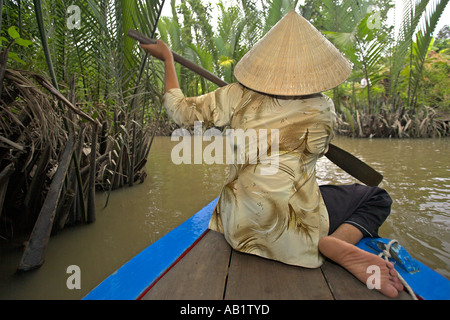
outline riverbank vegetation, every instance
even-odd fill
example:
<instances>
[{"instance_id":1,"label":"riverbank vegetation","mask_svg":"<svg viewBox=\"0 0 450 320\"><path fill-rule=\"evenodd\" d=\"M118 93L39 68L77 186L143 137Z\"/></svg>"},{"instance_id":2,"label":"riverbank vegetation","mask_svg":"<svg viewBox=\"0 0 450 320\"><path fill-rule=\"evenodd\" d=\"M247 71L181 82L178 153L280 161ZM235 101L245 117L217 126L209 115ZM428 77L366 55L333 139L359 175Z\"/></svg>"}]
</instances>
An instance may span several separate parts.
<instances>
[{"instance_id":1,"label":"riverbank vegetation","mask_svg":"<svg viewBox=\"0 0 450 320\"><path fill-rule=\"evenodd\" d=\"M109 191L143 181L146 175L144 169L155 134L168 135L176 128L162 108L163 72L161 63L149 58L127 34L128 29L135 29L149 36L164 39L173 50L229 82L234 82L233 68L243 55L289 10L295 9L322 31L354 64L352 75L345 83L326 93L334 99L338 118L337 133L357 137L435 137L449 135L449 119L444 115L450 113L449 70L450 33L447 26L435 39L432 35L448 1L403 1L404 8L399 34L387 22L386 16L393 7L389 0L299 1L271 0L247 0L209 4L202 0L172 1L150 0L52 0L0 0L0 242L10 241L23 234L30 235L19 270L34 269L41 264L49 236L66 226L95 221L95 190ZM187 96L200 95L218 87L178 65L177 72L182 89ZM163 5L171 9L171 16L160 17Z\"/></svg>"},{"instance_id":2,"label":"riverbank vegetation","mask_svg":"<svg viewBox=\"0 0 450 320\"><path fill-rule=\"evenodd\" d=\"M154 34L163 1L77 1L75 7L70 0L45 1L0 1L1 51L0 66L0 245L28 239L18 270L25 271L37 268L42 264L49 237L67 226L95 221L95 190L108 191L145 180L144 166L150 149L153 129L150 124L160 113L161 90L149 84L157 81L141 81L142 78L154 79L157 75L134 41L125 36L128 29L137 28L150 35Z\"/></svg>"},{"instance_id":3,"label":"riverbank vegetation","mask_svg":"<svg viewBox=\"0 0 450 320\"><path fill-rule=\"evenodd\" d=\"M433 137L449 135L449 119L445 117L450 111L449 71L450 47L450 35L447 27L433 39L435 29L448 1L403 1L402 19L398 33L388 23L387 15L397 9L391 1L384 0L366 1L311 1L250 1L218 2L217 8L200 0L190 0L179 3L171 0L172 16L162 18L157 27L160 37L170 45L173 50L218 75L228 82L234 82L233 68L243 55L289 10L294 9L308 19L338 47L353 64L353 72L345 83L326 93L333 98L339 118L337 133L357 137ZM186 95L196 95L213 90L215 86L178 66L181 86Z\"/></svg>"}]
</instances>

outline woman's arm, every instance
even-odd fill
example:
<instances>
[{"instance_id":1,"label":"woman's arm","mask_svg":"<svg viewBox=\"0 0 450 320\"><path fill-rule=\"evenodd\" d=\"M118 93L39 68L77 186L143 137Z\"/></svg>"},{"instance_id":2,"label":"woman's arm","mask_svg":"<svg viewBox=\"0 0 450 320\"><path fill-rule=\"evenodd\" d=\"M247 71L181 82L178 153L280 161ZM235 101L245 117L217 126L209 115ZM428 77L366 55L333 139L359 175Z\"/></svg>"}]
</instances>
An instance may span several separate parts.
<instances>
[{"instance_id":1,"label":"woman's arm","mask_svg":"<svg viewBox=\"0 0 450 320\"><path fill-rule=\"evenodd\" d=\"M150 54L156 58L163 61L165 64L165 92L169 91L170 89L179 88L179 85L175 68L173 56L171 51L169 47L161 40L157 40L156 44L141 44L141 47L145 50Z\"/></svg>"},{"instance_id":2,"label":"woman's arm","mask_svg":"<svg viewBox=\"0 0 450 320\"><path fill-rule=\"evenodd\" d=\"M219 127L229 124L234 110L241 98L243 93L243 87L237 84L232 84L215 90L197 97L185 97L181 90L176 90L168 91L172 89L180 89L174 64L174 59L171 49L162 41L157 39L156 44L141 44L141 47L157 59L164 61L165 65L165 94L163 98L163 102L168 114L177 125L189 126L193 125L195 121L200 121L209 125L213 124Z\"/></svg>"}]
</instances>

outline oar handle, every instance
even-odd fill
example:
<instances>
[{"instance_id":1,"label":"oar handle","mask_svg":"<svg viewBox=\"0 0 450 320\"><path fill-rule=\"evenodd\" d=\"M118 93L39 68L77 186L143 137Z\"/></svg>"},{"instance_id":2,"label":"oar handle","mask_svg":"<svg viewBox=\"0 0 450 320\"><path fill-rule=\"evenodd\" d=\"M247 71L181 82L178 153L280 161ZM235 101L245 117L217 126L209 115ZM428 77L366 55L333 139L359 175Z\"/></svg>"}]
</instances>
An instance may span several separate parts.
<instances>
[{"instance_id":1,"label":"oar handle","mask_svg":"<svg viewBox=\"0 0 450 320\"><path fill-rule=\"evenodd\" d=\"M132 38L138 41L142 44L156 44L156 40L150 38L142 34L141 33L131 29L127 32L128 37Z\"/></svg>"},{"instance_id":2,"label":"oar handle","mask_svg":"<svg viewBox=\"0 0 450 320\"><path fill-rule=\"evenodd\" d=\"M228 85L228 83L213 74L205 69L199 66L187 59L172 51L173 56L175 61L194 72L210 81L214 83L220 87ZM143 44L155 44L157 41L146 36L135 30L129 30L127 34L130 37L138 41Z\"/></svg>"}]
</instances>

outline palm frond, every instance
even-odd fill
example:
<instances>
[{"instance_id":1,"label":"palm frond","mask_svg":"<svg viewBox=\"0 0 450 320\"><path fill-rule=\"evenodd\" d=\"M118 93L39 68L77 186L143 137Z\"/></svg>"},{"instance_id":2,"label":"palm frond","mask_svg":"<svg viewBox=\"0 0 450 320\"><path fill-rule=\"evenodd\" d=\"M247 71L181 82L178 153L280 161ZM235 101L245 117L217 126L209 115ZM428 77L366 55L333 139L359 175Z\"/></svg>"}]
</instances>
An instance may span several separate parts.
<instances>
[{"instance_id":1,"label":"palm frond","mask_svg":"<svg viewBox=\"0 0 450 320\"><path fill-rule=\"evenodd\" d=\"M38 26L42 45L45 56L48 69L53 86L58 89L58 82L53 64L48 43L46 27L44 21L41 2L40 0L33 0L36 17L36 19Z\"/></svg>"},{"instance_id":2,"label":"palm frond","mask_svg":"<svg viewBox=\"0 0 450 320\"><path fill-rule=\"evenodd\" d=\"M443 0L439 1L435 0L427 7L419 30L416 34L416 42L412 49L415 59L415 67L412 76L413 81L409 89L409 103L414 109L417 99L417 88L420 81L425 60L430 49L430 45L432 44L433 34L441 16L443 13L449 1L450 0Z\"/></svg>"},{"instance_id":3,"label":"palm frond","mask_svg":"<svg viewBox=\"0 0 450 320\"><path fill-rule=\"evenodd\" d=\"M426 8L430 0L421 0L414 5L411 0L404 0L402 3L403 10L402 17L402 23L400 27L396 45L394 47L391 62L391 82L390 95L393 96L397 89L400 79L400 74L406 63L409 51L413 41L413 37L419 23L420 19Z\"/></svg>"}]
</instances>

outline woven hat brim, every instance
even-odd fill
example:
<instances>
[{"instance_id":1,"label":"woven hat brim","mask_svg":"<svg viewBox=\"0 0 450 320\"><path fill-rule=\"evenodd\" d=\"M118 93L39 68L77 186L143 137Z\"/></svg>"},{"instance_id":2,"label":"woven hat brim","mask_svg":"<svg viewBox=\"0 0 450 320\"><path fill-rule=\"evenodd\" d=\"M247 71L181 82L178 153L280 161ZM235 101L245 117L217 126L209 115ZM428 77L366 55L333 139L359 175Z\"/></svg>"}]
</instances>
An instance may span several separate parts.
<instances>
[{"instance_id":1,"label":"woven hat brim","mask_svg":"<svg viewBox=\"0 0 450 320\"><path fill-rule=\"evenodd\" d=\"M338 86L348 78L352 69L351 64L333 44L305 19L292 10L272 28L239 62L235 67L234 74L237 80L245 86L253 90L274 95L294 96L311 94L328 90Z\"/></svg>"}]
</instances>

